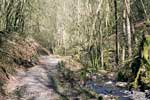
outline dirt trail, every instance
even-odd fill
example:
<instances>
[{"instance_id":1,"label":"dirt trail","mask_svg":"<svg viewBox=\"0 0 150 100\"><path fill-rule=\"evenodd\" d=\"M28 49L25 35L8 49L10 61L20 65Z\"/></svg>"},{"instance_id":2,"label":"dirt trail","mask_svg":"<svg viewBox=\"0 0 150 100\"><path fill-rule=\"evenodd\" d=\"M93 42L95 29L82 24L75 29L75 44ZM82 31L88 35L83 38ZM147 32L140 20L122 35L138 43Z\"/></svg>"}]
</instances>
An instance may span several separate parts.
<instances>
[{"instance_id":1,"label":"dirt trail","mask_svg":"<svg viewBox=\"0 0 150 100\"><path fill-rule=\"evenodd\" d=\"M59 100L59 95L55 93L54 89L53 88L53 82L52 78L57 72L57 66L60 59L57 58L53 56L43 56L41 57L40 58L40 65L38 65L29 69L29 70L25 72L26 71L19 71L15 78L11 79L8 84L7 87L7 89L9 93L13 93L13 96L7 100Z\"/></svg>"}]
</instances>

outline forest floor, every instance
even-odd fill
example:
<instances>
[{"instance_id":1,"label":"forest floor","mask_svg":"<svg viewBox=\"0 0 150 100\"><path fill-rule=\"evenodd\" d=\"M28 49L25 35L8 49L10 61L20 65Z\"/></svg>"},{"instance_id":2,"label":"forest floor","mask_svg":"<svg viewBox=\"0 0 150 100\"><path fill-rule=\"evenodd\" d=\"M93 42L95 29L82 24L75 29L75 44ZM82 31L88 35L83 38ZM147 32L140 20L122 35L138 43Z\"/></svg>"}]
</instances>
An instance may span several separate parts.
<instances>
[{"instance_id":1,"label":"forest floor","mask_svg":"<svg viewBox=\"0 0 150 100\"><path fill-rule=\"evenodd\" d=\"M63 95L62 93L57 90L59 88L55 86L57 84L55 80L59 70L58 66L56 65L62 60L52 55L50 56L41 56L39 60L40 64L34 67L27 69L29 70L24 71L19 70L16 76L12 77L11 78L8 83L6 87L6 89L9 95L7 96L9 96L7 100L67 100L69 99L62 99ZM145 93L143 92L134 91L132 92L127 90L127 89L119 87L117 87L118 82L116 82L113 77L111 77L106 79L101 77L99 77L101 81L101 82L96 83L91 81L87 82L85 87L90 89L93 91L94 91L104 98L104 100L117 100L113 98L118 98L120 100L149 100L145 98ZM73 99L72 97L71 99L68 100L87 100L88 99ZM94 99L89 99L88 100L92 100ZM103 79L103 83L102 81Z\"/></svg>"}]
</instances>

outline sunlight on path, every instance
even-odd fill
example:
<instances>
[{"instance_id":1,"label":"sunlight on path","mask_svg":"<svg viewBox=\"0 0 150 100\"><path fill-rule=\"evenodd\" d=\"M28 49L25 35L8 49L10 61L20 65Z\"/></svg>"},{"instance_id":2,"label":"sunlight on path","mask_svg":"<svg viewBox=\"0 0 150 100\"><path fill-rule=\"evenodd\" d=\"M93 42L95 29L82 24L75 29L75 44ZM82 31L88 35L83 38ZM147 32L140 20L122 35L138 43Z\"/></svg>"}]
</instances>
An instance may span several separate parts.
<instances>
[{"instance_id":1,"label":"sunlight on path","mask_svg":"<svg viewBox=\"0 0 150 100\"><path fill-rule=\"evenodd\" d=\"M38 65L29 69L27 72L21 71L21 72L19 71L15 79L10 80L10 81L7 87L8 88L8 92L13 92L17 90L15 89L21 90L19 91L24 91L23 94L20 94L19 100L29 100L27 99L36 100L57 100L59 97L54 91L52 87L50 86L52 86L50 78L49 79L48 75L50 72L53 76L56 72L57 74L57 66L56 66L60 60L60 59L57 58L53 56L44 56L40 57L40 65ZM8 100L16 100L17 96L14 99L12 98Z\"/></svg>"}]
</instances>

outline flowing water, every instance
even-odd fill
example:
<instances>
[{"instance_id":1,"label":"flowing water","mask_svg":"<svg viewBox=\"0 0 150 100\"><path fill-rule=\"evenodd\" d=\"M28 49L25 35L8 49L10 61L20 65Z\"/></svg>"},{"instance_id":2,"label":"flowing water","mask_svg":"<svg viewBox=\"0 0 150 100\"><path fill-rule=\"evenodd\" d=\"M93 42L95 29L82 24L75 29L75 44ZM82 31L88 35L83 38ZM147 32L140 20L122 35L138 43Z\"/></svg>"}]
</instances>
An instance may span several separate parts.
<instances>
[{"instance_id":1,"label":"flowing water","mask_svg":"<svg viewBox=\"0 0 150 100\"><path fill-rule=\"evenodd\" d=\"M94 82L87 82L86 87L89 88L99 94L106 100L114 100L110 98L115 98L115 97L119 98L116 100L150 100L150 99L146 98L145 94L144 92L136 91L130 91L124 88L118 87L116 86L116 82L110 81L106 82L100 84L99 82L99 84Z\"/></svg>"}]
</instances>

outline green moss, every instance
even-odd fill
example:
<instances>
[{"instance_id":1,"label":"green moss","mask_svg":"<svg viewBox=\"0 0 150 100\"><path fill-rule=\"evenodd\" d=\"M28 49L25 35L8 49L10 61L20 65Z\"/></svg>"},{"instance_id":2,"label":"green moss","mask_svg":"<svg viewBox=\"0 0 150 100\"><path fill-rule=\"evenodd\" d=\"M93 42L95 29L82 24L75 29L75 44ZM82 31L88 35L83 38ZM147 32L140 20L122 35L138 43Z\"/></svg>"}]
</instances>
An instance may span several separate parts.
<instances>
[{"instance_id":1,"label":"green moss","mask_svg":"<svg viewBox=\"0 0 150 100\"><path fill-rule=\"evenodd\" d=\"M141 84L138 83L141 82L145 84L146 83L150 83L146 81L149 80L150 80L149 73L148 73L150 70L150 35L146 35L145 38L144 42L143 40L143 44L142 47L143 45L143 50L141 50L141 59L140 60L141 62L138 69L137 70L139 71L136 72L136 76L134 81L132 83L133 87L135 88L139 87L137 86ZM145 74L143 78L142 73L146 73ZM142 79L145 79L143 80L139 79L142 77ZM143 68L144 70L145 71L142 70Z\"/></svg>"},{"instance_id":2,"label":"green moss","mask_svg":"<svg viewBox=\"0 0 150 100\"><path fill-rule=\"evenodd\" d=\"M138 80L140 76L141 71L141 67L139 70L133 83L133 87L136 89L138 86Z\"/></svg>"}]
</instances>

